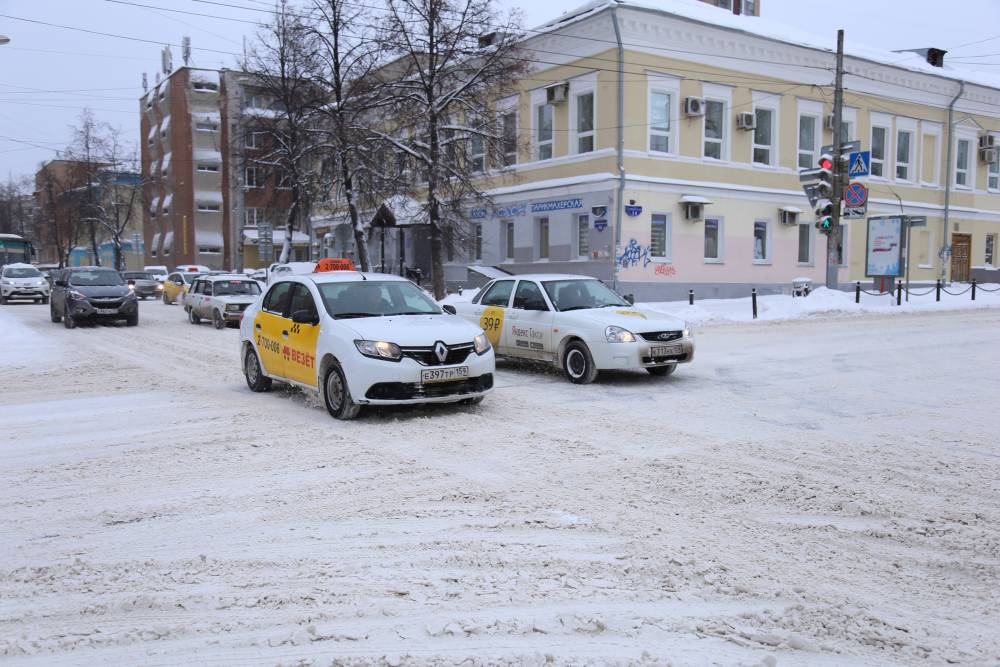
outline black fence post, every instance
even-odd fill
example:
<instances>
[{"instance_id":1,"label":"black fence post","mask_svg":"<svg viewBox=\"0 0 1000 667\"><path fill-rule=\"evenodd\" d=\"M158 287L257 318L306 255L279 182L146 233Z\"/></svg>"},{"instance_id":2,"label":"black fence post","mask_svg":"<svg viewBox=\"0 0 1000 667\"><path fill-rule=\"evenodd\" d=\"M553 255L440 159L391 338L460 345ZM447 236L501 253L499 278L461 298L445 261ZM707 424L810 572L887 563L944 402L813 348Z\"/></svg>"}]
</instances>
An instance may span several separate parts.
<instances>
[{"instance_id":1,"label":"black fence post","mask_svg":"<svg viewBox=\"0 0 1000 667\"><path fill-rule=\"evenodd\" d=\"M936 302L940 302L941 296L941 294L942 284L940 279L937 279L936 284Z\"/></svg>"},{"instance_id":2,"label":"black fence post","mask_svg":"<svg viewBox=\"0 0 1000 667\"><path fill-rule=\"evenodd\" d=\"M752 305L753 319L757 319L758 315L757 300L757 292L754 287L751 294L752 301Z\"/></svg>"},{"instance_id":3,"label":"black fence post","mask_svg":"<svg viewBox=\"0 0 1000 667\"><path fill-rule=\"evenodd\" d=\"M972 279L971 290L971 300L975 302L976 296L976 292L977 282L975 278Z\"/></svg>"},{"instance_id":4,"label":"black fence post","mask_svg":"<svg viewBox=\"0 0 1000 667\"><path fill-rule=\"evenodd\" d=\"M856 281L855 299L855 303L858 304L860 303L861 291L861 285L860 281Z\"/></svg>"},{"instance_id":5,"label":"black fence post","mask_svg":"<svg viewBox=\"0 0 1000 667\"><path fill-rule=\"evenodd\" d=\"M692 306L694 305L694 293L693 289L689 289L689 305Z\"/></svg>"},{"instance_id":6,"label":"black fence post","mask_svg":"<svg viewBox=\"0 0 1000 667\"><path fill-rule=\"evenodd\" d=\"M896 305L899 306L901 305L902 297L902 282L897 279L896 296Z\"/></svg>"}]
</instances>

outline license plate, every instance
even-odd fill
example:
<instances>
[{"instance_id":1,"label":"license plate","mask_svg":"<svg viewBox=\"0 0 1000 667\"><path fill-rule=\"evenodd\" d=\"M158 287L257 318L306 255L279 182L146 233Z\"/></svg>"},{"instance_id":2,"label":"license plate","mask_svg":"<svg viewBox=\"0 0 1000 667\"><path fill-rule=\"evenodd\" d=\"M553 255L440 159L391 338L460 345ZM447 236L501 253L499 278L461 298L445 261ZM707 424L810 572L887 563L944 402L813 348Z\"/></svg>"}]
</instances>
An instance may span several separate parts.
<instances>
[{"instance_id":1,"label":"license plate","mask_svg":"<svg viewBox=\"0 0 1000 667\"><path fill-rule=\"evenodd\" d=\"M102 309L98 308L96 312L100 315L108 315L117 314L119 310L115 309Z\"/></svg>"},{"instance_id":2,"label":"license plate","mask_svg":"<svg viewBox=\"0 0 1000 667\"><path fill-rule=\"evenodd\" d=\"M467 366L442 369L430 369L421 371L421 383L425 384L460 380L469 377L469 369Z\"/></svg>"},{"instance_id":3,"label":"license plate","mask_svg":"<svg viewBox=\"0 0 1000 667\"><path fill-rule=\"evenodd\" d=\"M682 345L679 344L651 347L651 357L667 356L681 354L682 350Z\"/></svg>"}]
</instances>

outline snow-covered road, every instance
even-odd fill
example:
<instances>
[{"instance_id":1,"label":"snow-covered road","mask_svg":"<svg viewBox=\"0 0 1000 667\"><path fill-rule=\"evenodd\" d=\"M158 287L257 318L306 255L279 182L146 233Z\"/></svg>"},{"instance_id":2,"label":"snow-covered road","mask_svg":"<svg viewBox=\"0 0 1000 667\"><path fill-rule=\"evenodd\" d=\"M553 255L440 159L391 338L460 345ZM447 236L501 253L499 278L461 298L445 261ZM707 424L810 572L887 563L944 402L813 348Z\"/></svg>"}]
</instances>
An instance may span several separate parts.
<instances>
[{"instance_id":1,"label":"snow-covered road","mask_svg":"<svg viewBox=\"0 0 1000 667\"><path fill-rule=\"evenodd\" d=\"M187 324L179 307L146 302L138 329L100 326L69 331L48 321L46 306L6 306L0 316L0 662L25 665L128 664L324 665L337 664L561 664L790 665L983 665L1000 663L1000 344L1000 310L726 325L699 330L697 360L664 381L641 374L610 374L591 386L573 386L554 374L501 362L496 391L481 406L372 411L353 423L335 422L315 400L294 389L251 394L239 372L236 331Z\"/></svg>"}]
</instances>

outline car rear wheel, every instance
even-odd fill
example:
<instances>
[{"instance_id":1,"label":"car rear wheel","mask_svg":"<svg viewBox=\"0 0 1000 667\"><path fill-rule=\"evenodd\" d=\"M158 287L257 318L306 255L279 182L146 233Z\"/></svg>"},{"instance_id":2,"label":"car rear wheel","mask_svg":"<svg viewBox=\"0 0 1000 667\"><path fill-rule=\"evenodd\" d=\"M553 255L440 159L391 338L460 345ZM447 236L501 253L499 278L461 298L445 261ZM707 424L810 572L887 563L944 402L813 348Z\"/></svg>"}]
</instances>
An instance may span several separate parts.
<instances>
[{"instance_id":1,"label":"car rear wheel","mask_svg":"<svg viewBox=\"0 0 1000 667\"><path fill-rule=\"evenodd\" d=\"M660 377L665 377L674 373L677 367L677 364L670 364L665 366L651 367L647 367L646 370L650 375Z\"/></svg>"},{"instance_id":2,"label":"car rear wheel","mask_svg":"<svg viewBox=\"0 0 1000 667\"><path fill-rule=\"evenodd\" d=\"M270 390L272 386L272 379L263 375L257 356L253 349L249 345L245 347L244 360L244 372L248 387L255 392L265 392Z\"/></svg>"},{"instance_id":3,"label":"car rear wheel","mask_svg":"<svg viewBox=\"0 0 1000 667\"><path fill-rule=\"evenodd\" d=\"M216 329L220 330L225 328L226 324L225 320L222 315L220 311L214 310L212 315L212 319L213 325Z\"/></svg>"},{"instance_id":4,"label":"car rear wheel","mask_svg":"<svg viewBox=\"0 0 1000 667\"><path fill-rule=\"evenodd\" d=\"M66 329L74 329L77 323L73 317L66 308L63 315L63 322Z\"/></svg>"},{"instance_id":5,"label":"car rear wheel","mask_svg":"<svg viewBox=\"0 0 1000 667\"><path fill-rule=\"evenodd\" d=\"M353 419L359 414L361 406L353 401L345 378L339 365L334 364L328 369L324 382L324 402L329 413L336 419L345 420Z\"/></svg>"},{"instance_id":6,"label":"car rear wheel","mask_svg":"<svg viewBox=\"0 0 1000 667\"><path fill-rule=\"evenodd\" d=\"M588 384L593 382L597 377L598 372L587 347L584 343L577 341L568 345L563 356L562 364L564 373L571 382L578 384Z\"/></svg>"},{"instance_id":7,"label":"car rear wheel","mask_svg":"<svg viewBox=\"0 0 1000 667\"><path fill-rule=\"evenodd\" d=\"M188 318L190 323L195 325L200 324L201 320L199 316L195 314L193 308L188 308Z\"/></svg>"}]
</instances>

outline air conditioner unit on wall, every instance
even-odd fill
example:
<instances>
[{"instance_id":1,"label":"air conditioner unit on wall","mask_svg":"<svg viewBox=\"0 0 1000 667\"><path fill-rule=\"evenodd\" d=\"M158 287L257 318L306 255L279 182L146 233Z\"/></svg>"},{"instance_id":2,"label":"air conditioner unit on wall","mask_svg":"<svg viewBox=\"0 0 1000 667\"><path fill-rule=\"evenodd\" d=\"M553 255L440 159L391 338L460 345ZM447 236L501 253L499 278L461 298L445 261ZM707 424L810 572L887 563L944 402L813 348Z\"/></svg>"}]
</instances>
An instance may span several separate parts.
<instances>
[{"instance_id":1,"label":"air conditioner unit on wall","mask_svg":"<svg viewBox=\"0 0 1000 667\"><path fill-rule=\"evenodd\" d=\"M737 114L736 122L739 129L748 130L753 130L756 126L756 115L752 112L742 112Z\"/></svg>"},{"instance_id":2,"label":"air conditioner unit on wall","mask_svg":"<svg viewBox=\"0 0 1000 667\"><path fill-rule=\"evenodd\" d=\"M684 112L686 116L703 116L704 114L705 101L701 98L691 97L687 97L684 101Z\"/></svg>"},{"instance_id":3,"label":"air conditioner unit on wall","mask_svg":"<svg viewBox=\"0 0 1000 667\"><path fill-rule=\"evenodd\" d=\"M684 205L684 214L686 220L699 220L703 218L703 211L704 205L701 203L686 202Z\"/></svg>"},{"instance_id":4,"label":"air conditioner unit on wall","mask_svg":"<svg viewBox=\"0 0 1000 667\"><path fill-rule=\"evenodd\" d=\"M782 225L794 225L798 224L798 211L786 209L782 209L780 212L780 220Z\"/></svg>"},{"instance_id":5,"label":"air conditioner unit on wall","mask_svg":"<svg viewBox=\"0 0 1000 667\"><path fill-rule=\"evenodd\" d=\"M832 114L830 114L825 117L824 128L831 131L835 129L835 116Z\"/></svg>"},{"instance_id":6,"label":"air conditioner unit on wall","mask_svg":"<svg viewBox=\"0 0 1000 667\"><path fill-rule=\"evenodd\" d=\"M568 89L568 83L562 83L556 85L550 86L546 88L546 103L557 105L563 103L567 99Z\"/></svg>"},{"instance_id":7,"label":"air conditioner unit on wall","mask_svg":"<svg viewBox=\"0 0 1000 667\"><path fill-rule=\"evenodd\" d=\"M979 136L979 149L991 149L997 147L997 139L996 135L988 134Z\"/></svg>"},{"instance_id":8,"label":"air conditioner unit on wall","mask_svg":"<svg viewBox=\"0 0 1000 667\"><path fill-rule=\"evenodd\" d=\"M993 164L1000 161L1000 149L996 148L984 148L979 151L981 161L988 164Z\"/></svg>"}]
</instances>

